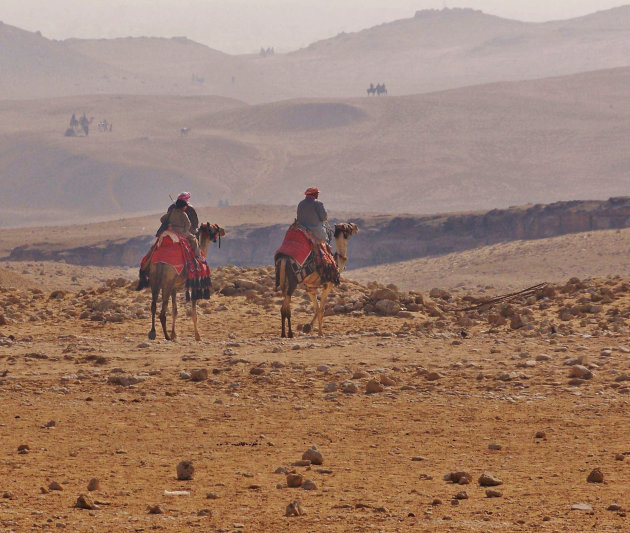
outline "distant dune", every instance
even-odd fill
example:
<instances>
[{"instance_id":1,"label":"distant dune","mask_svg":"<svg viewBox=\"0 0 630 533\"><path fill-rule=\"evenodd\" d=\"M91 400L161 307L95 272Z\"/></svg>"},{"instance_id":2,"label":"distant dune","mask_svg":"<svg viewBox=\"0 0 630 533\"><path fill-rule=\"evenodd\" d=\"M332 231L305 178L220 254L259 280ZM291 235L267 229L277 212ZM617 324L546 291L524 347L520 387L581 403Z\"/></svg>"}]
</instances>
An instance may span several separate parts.
<instances>
[{"instance_id":1,"label":"distant dune","mask_svg":"<svg viewBox=\"0 0 630 533\"><path fill-rule=\"evenodd\" d=\"M237 100L215 97L127 96L92 96L30 101L0 101L0 191L7 207L0 213L0 224L14 226L120 217L161 208L170 194L189 188L199 205L238 204L296 204L307 185L319 184L323 199L331 212L428 213L479 210L574 199L604 199L628 194L630 170L626 139L630 137L629 67L534 81L500 83L405 97L338 99L303 99L251 106ZM63 137L72 113L85 113L94 119L88 137ZM95 124L106 118L113 127L111 132L100 132Z\"/></svg>"},{"instance_id":2,"label":"distant dune","mask_svg":"<svg viewBox=\"0 0 630 533\"><path fill-rule=\"evenodd\" d=\"M138 38L53 41L5 24L0 25L1 66L0 98L38 98L85 94L133 94L220 95L254 103L268 102L291 98L316 97L345 98L364 95L369 82L387 84L390 94L414 94L492 82L540 78L629 65L630 53L630 5L569 20L540 23L528 23L500 18L470 9L421 10L413 17L322 40L289 54L235 56L226 54L182 37L168 38L144 37Z\"/></svg>"},{"instance_id":3,"label":"distant dune","mask_svg":"<svg viewBox=\"0 0 630 533\"><path fill-rule=\"evenodd\" d=\"M405 290L414 289L428 291L433 287L448 288L486 289L493 292L519 289L545 281L560 283L575 275L580 278L630 275L630 229L598 231L566 235L547 239L502 243L437 257L425 258L353 270L346 272L348 278L364 283L374 280L384 284L393 283Z\"/></svg>"}]
</instances>

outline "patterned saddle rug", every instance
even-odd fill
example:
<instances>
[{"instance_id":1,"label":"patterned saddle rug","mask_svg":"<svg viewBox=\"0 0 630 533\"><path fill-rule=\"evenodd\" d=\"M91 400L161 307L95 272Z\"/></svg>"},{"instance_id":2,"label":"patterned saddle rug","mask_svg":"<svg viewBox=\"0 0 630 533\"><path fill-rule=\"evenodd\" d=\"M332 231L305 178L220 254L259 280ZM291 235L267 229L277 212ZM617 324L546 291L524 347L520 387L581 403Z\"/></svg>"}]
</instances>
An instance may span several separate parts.
<instances>
[{"instance_id":1,"label":"patterned saddle rug","mask_svg":"<svg viewBox=\"0 0 630 533\"><path fill-rule=\"evenodd\" d=\"M281 246L274 254L276 264L280 256L285 256L290 259L289 264L300 283L308 276L314 272L318 272L323 281L339 284L339 274L336 261L328 244L314 239L308 230L296 222L289 227Z\"/></svg>"},{"instance_id":2,"label":"patterned saddle rug","mask_svg":"<svg viewBox=\"0 0 630 533\"><path fill-rule=\"evenodd\" d=\"M151 264L160 263L170 264L179 274L186 268L186 300L209 299L211 283L210 270L202 251L202 260L197 259L188 239L187 236L170 231L164 231L156 240L149 251L142 259L140 269L140 281L138 289L147 285L146 273Z\"/></svg>"}]
</instances>

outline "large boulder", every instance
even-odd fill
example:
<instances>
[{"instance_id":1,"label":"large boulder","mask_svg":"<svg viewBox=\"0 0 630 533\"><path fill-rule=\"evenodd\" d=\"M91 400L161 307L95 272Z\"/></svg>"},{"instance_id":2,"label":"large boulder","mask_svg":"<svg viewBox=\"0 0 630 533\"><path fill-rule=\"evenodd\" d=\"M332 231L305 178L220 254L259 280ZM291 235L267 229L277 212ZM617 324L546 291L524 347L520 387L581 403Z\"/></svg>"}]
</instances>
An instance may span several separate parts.
<instances>
[{"instance_id":1,"label":"large boulder","mask_svg":"<svg viewBox=\"0 0 630 533\"><path fill-rule=\"evenodd\" d=\"M388 288L380 288L373 291L370 296L372 300L377 302L381 300L385 300L398 301L399 297L398 293Z\"/></svg>"},{"instance_id":2,"label":"large boulder","mask_svg":"<svg viewBox=\"0 0 630 533\"><path fill-rule=\"evenodd\" d=\"M375 309L379 314L387 316L392 316L398 314L402 309L400 304L396 301L388 299L382 299L377 301L375 305Z\"/></svg>"}]
</instances>

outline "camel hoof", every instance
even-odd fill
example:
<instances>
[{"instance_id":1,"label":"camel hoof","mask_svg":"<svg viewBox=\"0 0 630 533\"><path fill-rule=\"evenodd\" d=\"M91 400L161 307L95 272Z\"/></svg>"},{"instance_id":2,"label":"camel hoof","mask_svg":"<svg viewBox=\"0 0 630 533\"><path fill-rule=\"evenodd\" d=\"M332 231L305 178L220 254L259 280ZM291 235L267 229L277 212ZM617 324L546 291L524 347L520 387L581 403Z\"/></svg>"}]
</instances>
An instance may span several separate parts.
<instances>
[{"instance_id":1,"label":"camel hoof","mask_svg":"<svg viewBox=\"0 0 630 533\"><path fill-rule=\"evenodd\" d=\"M312 328L311 324L304 324L302 328L302 331L305 333L310 333Z\"/></svg>"},{"instance_id":2,"label":"camel hoof","mask_svg":"<svg viewBox=\"0 0 630 533\"><path fill-rule=\"evenodd\" d=\"M148 334L149 341L150 340L155 340L156 336L156 332L155 330L151 330Z\"/></svg>"}]
</instances>

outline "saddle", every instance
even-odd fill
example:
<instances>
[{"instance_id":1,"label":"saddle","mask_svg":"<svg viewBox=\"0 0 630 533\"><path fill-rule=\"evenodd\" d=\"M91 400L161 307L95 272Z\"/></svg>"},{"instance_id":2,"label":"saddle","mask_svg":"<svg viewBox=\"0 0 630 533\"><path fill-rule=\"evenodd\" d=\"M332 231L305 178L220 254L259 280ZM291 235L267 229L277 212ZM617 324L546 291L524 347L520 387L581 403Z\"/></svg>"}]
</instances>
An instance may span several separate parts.
<instances>
[{"instance_id":1,"label":"saddle","mask_svg":"<svg viewBox=\"0 0 630 533\"><path fill-rule=\"evenodd\" d=\"M323 281L339 284L339 274L336 261L329 245L314 238L308 229L295 221L288 229L281 246L274 254L274 259L277 264L280 256L285 256L289 258L289 265L300 283L308 276L314 272L318 272Z\"/></svg>"}]
</instances>

